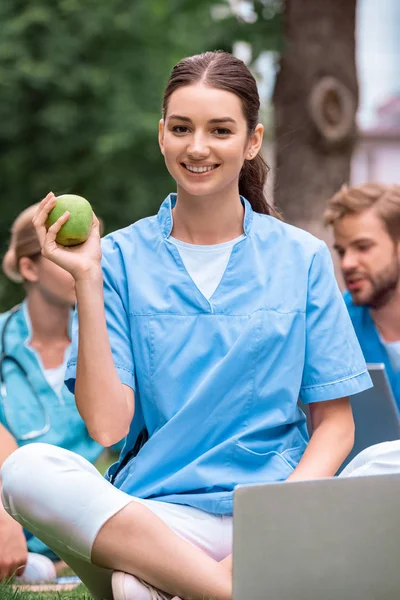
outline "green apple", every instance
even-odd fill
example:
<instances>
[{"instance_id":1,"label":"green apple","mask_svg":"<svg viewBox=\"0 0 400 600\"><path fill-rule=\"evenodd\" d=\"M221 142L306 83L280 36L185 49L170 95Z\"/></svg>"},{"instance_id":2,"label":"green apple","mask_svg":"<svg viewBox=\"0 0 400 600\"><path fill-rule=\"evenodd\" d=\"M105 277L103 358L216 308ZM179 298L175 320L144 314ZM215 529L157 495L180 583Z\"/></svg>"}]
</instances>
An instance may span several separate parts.
<instances>
[{"instance_id":1,"label":"green apple","mask_svg":"<svg viewBox=\"0 0 400 600\"><path fill-rule=\"evenodd\" d=\"M55 206L49 213L46 223L47 229L52 225L67 211L70 213L69 219L61 228L56 237L56 242L61 245L66 246L73 246L81 244L87 240L92 226L93 212L91 205L86 199L80 196L71 194L65 194L56 198L57 202Z\"/></svg>"}]
</instances>

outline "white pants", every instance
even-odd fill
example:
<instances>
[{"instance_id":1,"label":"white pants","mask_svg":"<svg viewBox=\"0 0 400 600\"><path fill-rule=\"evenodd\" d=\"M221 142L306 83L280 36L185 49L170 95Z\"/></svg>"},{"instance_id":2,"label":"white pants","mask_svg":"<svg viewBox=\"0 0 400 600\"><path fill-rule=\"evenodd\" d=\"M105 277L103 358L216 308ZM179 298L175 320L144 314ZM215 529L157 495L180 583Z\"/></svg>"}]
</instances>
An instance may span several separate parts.
<instances>
[{"instance_id":1,"label":"white pants","mask_svg":"<svg viewBox=\"0 0 400 600\"><path fill-rule=\"evenodd\" d=\"M395 473L400 473L400 440L380 443L369 447L358 454L341 472L340 477L345 477L381 475Z\"/></svg>"},{"instance_id":2,"label":"white pants","mask_svg":"<svg viewBox=\"0 0 400 600\"><path fill-rule=\"evenodd\" d=\"M1 474L3 487L2 498L5 509L25 528L40 539L71 567L86 585L97 600L112 600L111 585L111 571L91 564L91 553L94 541L103 525L112 517L132 501L143 503L181 537L201 549L218 562L232 552L232 517L211 514L191 507L135 498L117 489L102 477L93 465L81 457L67 450L46 444L38 443L27 445L15 451L3 464Z\"/></svg>"},{"instance_id":3,"label":"white pants","mask_svg":"<svg viewBox=\"0 0 400 600\"><path fill-rule=\"evenodd\" d=\"M200 548L210 556L219 561L232 552L232 518L206 513L197 509L150 500L137 499L119 490L106 481L88 461L69 451L45 444L30 444L17 450L4 462L1 472L3 487L2 499L6 510L22 525L45 543L72 568L86 585L97 600L111 600L111 571L91 564L91 550L97 535L101 528L108 520L132 501L143 503L181 537ZM346 468L340 476L374 475L384 473L400 472L400 440L376 445L364 450Z\"/></svg>"}]
</instances>

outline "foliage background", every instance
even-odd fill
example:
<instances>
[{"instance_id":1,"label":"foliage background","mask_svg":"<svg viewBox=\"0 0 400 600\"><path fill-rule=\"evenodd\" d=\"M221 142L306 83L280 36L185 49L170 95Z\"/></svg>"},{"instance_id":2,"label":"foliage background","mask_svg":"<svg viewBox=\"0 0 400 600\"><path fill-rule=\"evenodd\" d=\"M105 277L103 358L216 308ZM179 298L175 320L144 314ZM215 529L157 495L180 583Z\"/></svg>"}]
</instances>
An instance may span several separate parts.
<instances>
[{"instance_id":1,"label":"foliage background","mask_svg":"<svg viewBox=\"0 0 400 600\"><path fill-rule=\"evenodd\" d=\"M3 0L0 4L0 180L1 215L0 220L0 257L5 253L12 221L23 208L41 199L50 190L57 194L71 192L85 196L104 220L106 233L155 212L163 199L173 188L173 182L165 168L157 143L157 130L163 91L171 69L183 56L216 49L231 51L235 40L252 41L254 58L261 50L278 48L280 43L280 21L279 2L268 0L252 2L253 22L247 22L233 14L227 1L193 0ZM23 290L0 275L0 313L22 298Z\"/></svg>"}]
</instances>

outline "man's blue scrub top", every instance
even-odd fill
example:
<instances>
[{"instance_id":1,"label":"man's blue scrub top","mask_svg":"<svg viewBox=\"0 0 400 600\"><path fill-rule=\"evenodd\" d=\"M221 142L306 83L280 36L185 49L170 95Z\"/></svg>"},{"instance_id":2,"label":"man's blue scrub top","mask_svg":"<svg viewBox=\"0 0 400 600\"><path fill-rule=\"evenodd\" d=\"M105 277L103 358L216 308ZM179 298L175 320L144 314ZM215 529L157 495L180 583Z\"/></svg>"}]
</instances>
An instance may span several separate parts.
<instances>
[{"instance_id":1,"label":"man's blue scrub top","mask_svg":"<svg viewBox=\"0 0 400 600\"><path fill-rule=\"evenodd\" d=\"M105 237L102 243L106 318L114 362L122 382L135 390L136 413L121 458L132 448L143 420L151 438L117 475L114 485L131 495L197 507L212 513L231 514L233 491L236 485L287 479L301 458L308 441L305 418L297 403L299 396L305 404L356 394L372 385L342 297L335 281L330 254L325 244L304 231L285 224L272 217L255 213L244 198L244 239L235 245L221 282L209 301L203 296L186 271L177 248L169 239L172 228L172 210L177 196L172 193L163 203L158 214ZM77 358L77 322L73 326L73 347L66 379L73 390Z\"/></svg>"},{"instance_id":2,"label":"man's blue scrub top","mask_svg":"<svg viewBox=\"0 0 400 600\"><path fill-rule=\"evenodd\" d=\"M354 304L350 293L346 292L344 295L346 305L365 359L367 363L384 363L396 402L400 411L400 374L396 374L393 368L385 346L381 341L377 330L369 310L368 306L358 306Z\"/></svg>"}]
</instances>

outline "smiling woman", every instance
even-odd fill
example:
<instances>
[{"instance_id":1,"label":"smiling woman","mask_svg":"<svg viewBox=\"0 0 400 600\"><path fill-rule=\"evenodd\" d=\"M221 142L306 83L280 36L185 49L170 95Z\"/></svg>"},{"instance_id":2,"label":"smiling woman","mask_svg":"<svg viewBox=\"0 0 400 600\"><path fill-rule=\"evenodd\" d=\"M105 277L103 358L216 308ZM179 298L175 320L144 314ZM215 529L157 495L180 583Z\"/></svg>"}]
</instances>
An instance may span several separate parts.
<instances>
[{"instance_id":1,"label":"smiling woman","mask_svg":"<svg viewBox=\"0 0 400 600\"><path fill-rule=\"evenodd\" d=\"M174 92L168 103L168 109L160 123L160 146L168 169L176 181L179 199L197 206L200 200L203 209L206 202L215 200L215 196L223 193L223 197L218 199L220 207L225 199L231 204L230 197L238 192L237 176L246 160L250 160L259 150L262 140L262 125L259 124L249 139L246 123L239 98L228 91L211 88L199 82L198 84L181 87ZM215 105L222 116L215 118ZM176 210L179 216L179 201Z\"/></svg>"},{"instance_id":2,"label":"smiling woman","mask_svg":"<svg viewBox=\"0 0 400 600\"><path fill-rule=\"evenodd\" d=\"M187 152L180 165L191 171L199 167L217 168L225 166L220 182L232 182L229 178L233 171L236 175L239 170L239 193L248 198L255 212L279 216L278 212L267 203L264 192L268 168L260 152L264 127L258 122L260 103L256 83L249 69L243 69L243 62L228 54L220 52L201 55L194 60L188 59L183 60L174 68L164 95L163 108L163 118L160 123L160 144L168 168L172 174L174 156L167 156L168 144L165 133L165 129L185 138L180 142L180 150L187 146ZM179 151L178 144L173 147ZM222 152L222 156L218 157L218 152Z\"/></svg>"},{"instance_id":3,"label":"smiling woman","mask_svg":"<svg viewBox=\"0 0 400 600\"><path fill-rule=\"evenodd\" d=\"M185 58L173 68L165 95L158 139L168 169L176 183L176 192L169 194L156 214L102 239L102 264L97 227L79 250L59 248L54 239L66 216L47 232L44 225L55 200L51 193L41 202L35 222L45 256L70 272L76 281L78 313L73 332L73 343L66 384L75 392L79 411L95 439L108 446L128 433L123 453L104 480L87 462L73 454L39 445L28 462L20 450L10 457L2 469L5 504L16 519L53 547L86 583L96 599L140 600L179 598L230 600L232 595L231 564L233 495L236 485L333 476L353 444L353 420L347 396L371 386L368 373L334 277L330 255L325 245L308 233L284 224L264 198L267 167L260 154L264 129L258 120L259 99L255 80L242 61L221 51ZM298 397L310 406L313 434L309 442L305 416L298 406Z\"/></svg>"}]
</instances>

